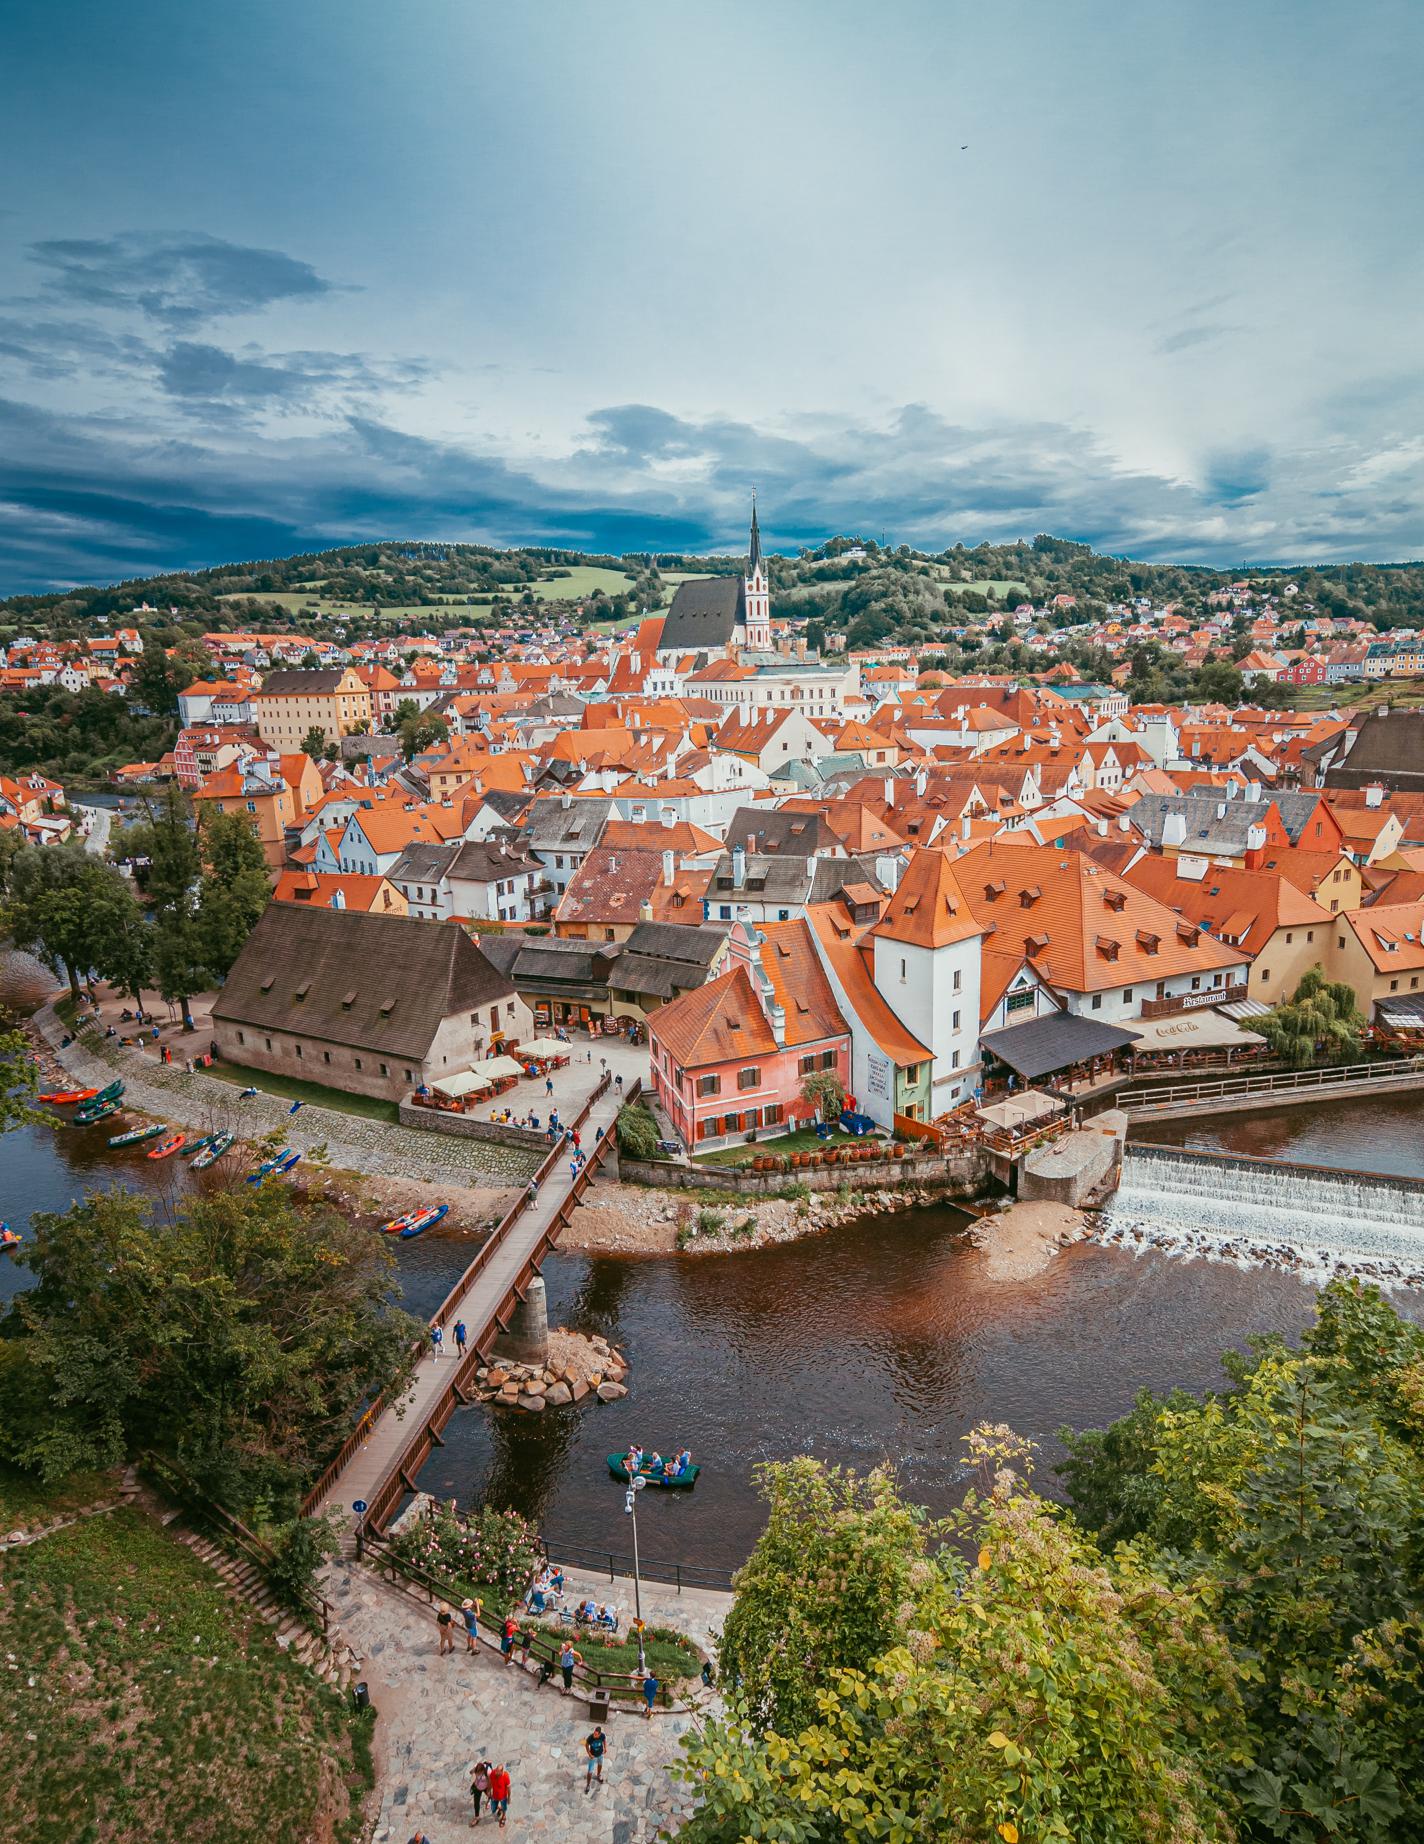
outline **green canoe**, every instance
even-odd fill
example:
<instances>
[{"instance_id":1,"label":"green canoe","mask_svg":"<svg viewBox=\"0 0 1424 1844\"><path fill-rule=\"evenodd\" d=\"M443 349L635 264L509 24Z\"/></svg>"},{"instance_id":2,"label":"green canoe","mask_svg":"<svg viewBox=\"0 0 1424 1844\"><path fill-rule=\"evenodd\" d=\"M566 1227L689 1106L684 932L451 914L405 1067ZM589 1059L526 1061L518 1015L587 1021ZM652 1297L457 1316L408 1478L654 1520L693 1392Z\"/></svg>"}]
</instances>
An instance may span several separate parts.
<instances>
[{"instance_id":1,"label":"green canoe","mask_svg":"<svg viewBox=\"0 0 1424 1844\"><path fill-rule=\"evenodd\" d=\"M648 1487L670 1489L688 1489L695 1485L700 1469L699 1464L692 1464L685 1473L672 1477L654 1476L646 1466L640 1469L640 1475ZM617 1479L626 1483L629 1477L625 1462L627 1454L617 1453L606 1455L609 1471Z\"/></svg>"}]
</instances>

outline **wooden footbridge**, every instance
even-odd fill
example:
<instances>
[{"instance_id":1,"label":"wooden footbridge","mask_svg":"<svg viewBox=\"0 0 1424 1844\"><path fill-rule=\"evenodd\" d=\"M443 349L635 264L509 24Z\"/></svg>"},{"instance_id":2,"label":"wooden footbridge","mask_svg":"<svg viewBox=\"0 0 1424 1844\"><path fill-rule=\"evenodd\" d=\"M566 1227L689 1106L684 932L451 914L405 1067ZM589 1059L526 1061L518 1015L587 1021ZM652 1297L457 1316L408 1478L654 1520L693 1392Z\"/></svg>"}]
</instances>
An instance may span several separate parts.
<instances>
[{"instance_id":1,"label":"wooden footbridge","mask_svg":"<svg viewBox=\"0 0 1424 1844\"><path fill-rule=\"evenodd\" d=\"M473 1374L488 1356L590 1182L593 1170L611 1145L618 1108L637 1097L641 1085L635 1081L626 1095L614 1094L612 1077L606 1073L570 1126L586 1142L586 1166L574 1176L568 1171L571 1139L562 1138L428 1322L446 1332L446 1355L438 1355L427 1335L413 1352L414 1374L408 1388L397 1396L383 1395L372 1404L303 1502L303 1513L338 1513L354 1541L359 1532L380 1532L404 1496L415 1489L415 1478L457 1407L474 1399ZM463 1358L454 1353L451 1329L458 1318L467 1326L468 1348Z\"/></svg>"}]
</instances>

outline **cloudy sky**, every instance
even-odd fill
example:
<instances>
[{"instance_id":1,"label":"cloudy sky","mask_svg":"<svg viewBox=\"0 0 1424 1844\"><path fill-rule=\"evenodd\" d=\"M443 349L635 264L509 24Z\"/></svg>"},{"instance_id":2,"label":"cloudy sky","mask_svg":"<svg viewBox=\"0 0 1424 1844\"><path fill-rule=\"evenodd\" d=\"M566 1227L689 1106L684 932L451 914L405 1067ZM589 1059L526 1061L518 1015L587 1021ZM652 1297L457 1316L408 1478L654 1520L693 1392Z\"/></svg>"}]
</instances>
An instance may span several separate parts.
<instances>
[{"instance_id":1,"label":"cloudy sky","mask_svg":"<svg viewBox=\"0 0 1424 1844\"><path fill-rule=\"evenodd\" d=\"M248 0L230 9L177 0L8 0L0 30L0 402L0 594L384 535L627 548L711 548L740 541L753 482L770 538L785 547L845 530L935 546L1051 531L1142 557L1222 562L1424 556L1424 8L1415 0L875 0Z\"/></svg>"}]
</instances>

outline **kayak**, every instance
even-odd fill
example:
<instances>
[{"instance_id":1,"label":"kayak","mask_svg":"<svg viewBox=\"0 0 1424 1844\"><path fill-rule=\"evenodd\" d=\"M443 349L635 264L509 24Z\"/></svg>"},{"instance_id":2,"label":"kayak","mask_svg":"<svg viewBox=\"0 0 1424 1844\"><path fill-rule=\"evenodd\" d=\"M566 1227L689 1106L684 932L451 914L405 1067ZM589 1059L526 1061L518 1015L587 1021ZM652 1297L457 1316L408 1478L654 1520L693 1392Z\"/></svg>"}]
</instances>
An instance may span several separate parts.
<instances>
[{"instance_id":1,"label":"kayak","mask_svg":"<svg viewBox=\"0 0 1424 1844\"><path fill-rule=\"evenodd\" d=\"M116 1101L122 1097L125 1091L125 1082L121 1079L113 1082L101 1089L93 1099L96 1104Z\"/></svg>"},{"instance_id":2,"label":"kayak","mask_svg":"<svg viewBox=\"0 0 1424 1844\"><path fill-rule=\"evenodd\" d=\"M413 1212L407 1225L398 1232L402 1239L409 1239L419 1235L427 1228L439 1221L448 1213L449 1206L442 1204Z\"/></svg>"},{"instance_id":3,"label":"kayak","mask_svg":"<svg viewBox=\"0 0 1424 1844\"><path fill-rule=\"evenodd\" d=\"M13 1230L8 1221L0 1221L0 1253L7 1252L19 1247L23 1240L19 1233Z\"/></svg>"},{"instance_id":4,"label":"kayak","mask_svg":"<svg viewBox=\"0 0 1424 1844\"><path fill-rule=\"evenodd\" d=\"M113 1149L138 1144L165 1132L166 1128L162 1122L132 1129L110 1137L107 1143L109 1148Z\"/></svg>"},{"instance_id":5,"label":"kayak","mask_svg":"<svg viewBox=\"0 0 1424 1844\"><path fill-rule=\"evenodd\" d=\"M203 1151L216 1136L212 1134L208 1134L191 1141L182 1151L181 1156L186 1159L191 1158Z\"/></svg>"},{"instance_id":6,"label":"kayak","mask_svg":"<svg viewBox=\"0 0 1424 1844\"><path fill-rule=\"evenodd\" d=\"M97 1088L91 1088L54 1091L40 1093L37 1098L40 1102L63 1106L76 1104L96 1098L99 1092Z\"/></svg>"},{"instance_id":7,"label":"kayak","mask_svg":"<svg viewBox=\"0 0 1424 1844\"><path fill-rule=\"evenodd\" d=\"M699 1464L691 1464L686 1472L673 1477L653 1476L646 1466L640 1468L640 1475L649 1487L687 1489L695 1485L700 1469ZM620 1454L610 1454L606 1456L609 1471L617 1479L627 1482L629 1476L626 1466L626 1453Z\"/></svg>"},{"instance_id":8,"label":"kayak","mask_svg":"<svg viewBox=\"0 0 1424 1844\"><path fill-rule=\"evenodd\" d=\"M279 1158L273 1170L273 1176L285 1176L294 1168L301 1158L301 1154L296 1151L291 1151Z\"/></svg>"},{"instance_id":9,"label":"kayak","mask_svg":"<svg viewBox=\"0 0 1424 1844\"><path fill-rule=\"evenodd\" d=\"M251 1184L260 1183L264 1178L278 1170L284 1160L288 1159L292 1149L284 1148L281 1153L263 1163L253 1172L248 1175L246 1181Z\"/></svg>"},{"instance_id":10,"label":"kayak","mask_svg":"<svg viewBox=\"0 0 1424 1844\"><path fill-rule=\"evenodd\" d=\"M147 1158L151 1160L158 1160L166 1158L179 1150L185 1144L186 1136L182 1131L173 1134L148 1151Z\"/></svg>"},{"instance_id":11,"label":"kayak","mask_svg":"<svg viewBox=\"0 0 1424 1844\"><path fill-rule=\"evenodd\" d=\"M71 1124L75 1126L86 1126L95 1124L114 1115L120 1111L121 1104L117 1098L104 1101L97 1098L93 1101L81 1105L72 1117Z\"/></svg>"},{"instance_id":12,"label":"kayak","mask_svg":"<svg viewBox=\"0 0 1424 1844\"><path fill-rule=\"evenodd\" d=\"M380 1233L388 1235L402 1235L420 1213L416 1210L412 1210L390 1221L383 1225Z\"/></svg>"},{"instance_id":13,"label":"kayak","mask_svg":"<svg viewBox=\"0 0 1424 1844\"><path fill-rule=\"evenodd\" d=\"M198 1170L206 1169L225 1153L233 1143L234 1137L231 1133L223 1132L211 1136L208 1143L194 1160L192 1169Z\"/></svg>"}]
</instances>

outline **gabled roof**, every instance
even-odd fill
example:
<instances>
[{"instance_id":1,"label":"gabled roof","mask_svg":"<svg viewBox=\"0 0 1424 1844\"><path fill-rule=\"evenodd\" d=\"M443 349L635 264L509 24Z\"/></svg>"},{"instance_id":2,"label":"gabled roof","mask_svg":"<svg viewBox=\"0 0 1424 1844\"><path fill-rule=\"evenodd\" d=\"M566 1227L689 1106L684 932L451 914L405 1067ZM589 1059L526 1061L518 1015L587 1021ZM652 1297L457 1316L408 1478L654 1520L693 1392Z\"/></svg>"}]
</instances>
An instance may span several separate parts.
<instances>
[{"instance_id":1,"label":"gabled roof","mask_svg":"<svg viewBox=\"0 0 1424 1844\"><path fill-rule=\"evenodd\" d=\"M716 576L682 582L678 586L663 624L659 644L660 650L671 651L675 649L695 652L721 648L732 642L737 624L745 622L745 590L741 576Z\"/></svg>"},{"instance_id":2,"label":"gabled roof","mask_svg":"<svg viewBox=\"0 0 1424 1844\"><path fill-rule=\"evenodd\" d=\"M845 1000L879 1049L898 1067L909 1067L931 1059L932 1052L904 1025L875 986L865 953L857 942L857 932L844 905L833 903L810 906L805 917L815 935L821 954L834 975Z\"/></svg>"},{"instance_id":3,"label":"gabled roof","mask_svg":"<svg viewBox=\"0 0 1424 1844\"><path fill-rule=\"evenodd\" d=\"M983 931L973 917L946 854L932 847L916 848L901 879L872 933L878 937L933 950L980 935Z\"/></svg>"},{"instance_id":4,"label":"gabled roof","mask_svg":"<svg viewBox=\"0 0 1424 1844\"><path fill-rule=\"evenodd\" d=\"M781 1006L785 1015L784 1043L792 1047L844 1034L847 1030L813 943L811 932L805 920L798 918L781 923L759 925L760 967L770 982L775 1003Z\"/></svg>"},{"instance_id":5,"label":"gabled roof","mask_svg":"<svg viewBox=\"0 0 1424 1844\"><path fill-rule=\"evenodd\" d=\"M684 1068L694 1068L748 1056L774 1054L778 1047L753 986L751 973L740 963L732 971L696 989L683 993L658 1010L649 1021L650 1036Z\"/></svg>"}]
</instances>

